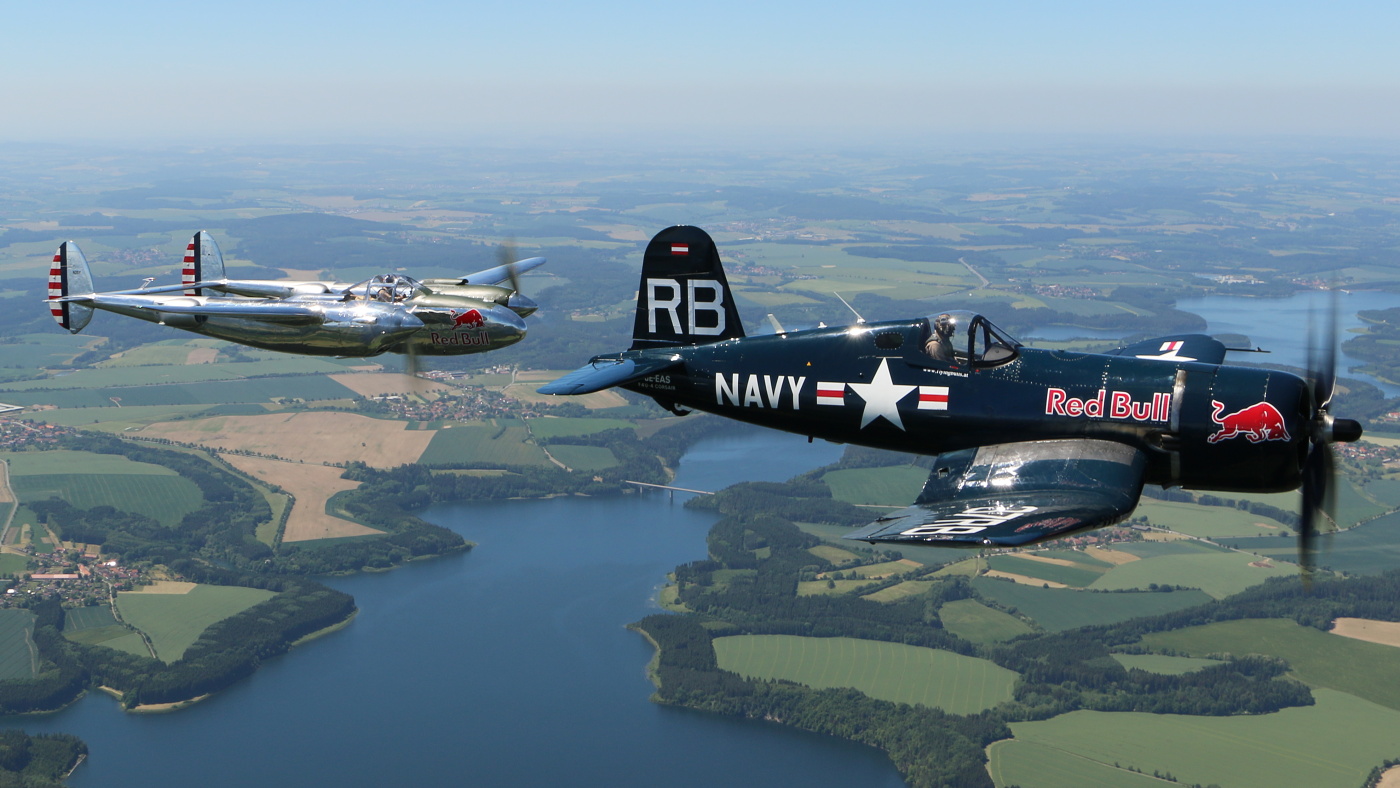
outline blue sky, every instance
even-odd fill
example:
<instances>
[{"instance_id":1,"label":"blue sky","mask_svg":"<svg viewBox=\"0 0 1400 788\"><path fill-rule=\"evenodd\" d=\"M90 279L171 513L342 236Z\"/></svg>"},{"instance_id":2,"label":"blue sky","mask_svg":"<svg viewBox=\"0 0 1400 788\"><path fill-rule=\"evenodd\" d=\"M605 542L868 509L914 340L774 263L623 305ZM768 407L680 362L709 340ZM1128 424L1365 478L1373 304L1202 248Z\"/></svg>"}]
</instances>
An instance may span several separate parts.
<instances>
[{"instance_id":1,"label":"blue sky","mask_svg":"<svg viewBox=\"0 0 1400 788\"><path fill-rule=\"evenodd\" d=\"M1400 138L1400 3L1124 2L982 0L978 2L734 2L671 4L632 1L443 3L414 0L386 3L248 0L237 4L9 0L0 7L0 141L58 139L178 141L317 141L494 142L511 139L562 142L630 137L774 140L817 145L856 140L913 140L938 134L1276 134Z\"/></svg>"}]
</instances>

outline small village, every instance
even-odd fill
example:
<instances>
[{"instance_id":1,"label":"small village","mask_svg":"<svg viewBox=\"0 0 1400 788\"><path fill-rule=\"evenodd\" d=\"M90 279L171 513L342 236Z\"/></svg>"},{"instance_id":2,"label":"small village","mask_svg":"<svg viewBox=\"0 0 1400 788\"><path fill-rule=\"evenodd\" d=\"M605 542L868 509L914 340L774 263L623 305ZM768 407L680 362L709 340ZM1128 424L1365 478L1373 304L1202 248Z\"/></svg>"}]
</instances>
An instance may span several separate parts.
<instances>
[{"instance_id":1,"label":"small village","mask_svg":"<svg viewBox=\"0 0 1400 788\"><path fill-rule=\"evenodd\" d=\"M5 555L23 555L29 562L28 569L17 577L12 576L0 578L0 582L9 584L0 600L0 608L28 607L33 601L58 596L64 607L81 607L102 604L112 599L117 592L134 590L137 586L149 583L142 570L122 565L117 560L104 558L97 546L63 543L46 552L36 550L32 544L17 548L10 546L3 547Z\"/></svg>"}]
</instances>

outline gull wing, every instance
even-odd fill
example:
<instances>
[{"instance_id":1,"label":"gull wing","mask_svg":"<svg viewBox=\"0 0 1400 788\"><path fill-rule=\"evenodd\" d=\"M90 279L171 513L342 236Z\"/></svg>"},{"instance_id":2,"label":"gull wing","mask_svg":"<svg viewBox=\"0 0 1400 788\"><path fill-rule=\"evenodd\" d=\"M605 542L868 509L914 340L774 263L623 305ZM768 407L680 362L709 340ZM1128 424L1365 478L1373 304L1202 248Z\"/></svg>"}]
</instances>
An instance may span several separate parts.
<instances>
[{"instance_id":1,"label":"gull wing","mask_svg":"<svg viewBox=\"0 0 1400 788\"><path fill-rule=\"evenodd\" d=\"M655 357L595 359L585 366L537 389L539 393L561 395L577 395L590 393L631 382L682 364L678 357L669 356Z\"/></svg>"},{"instance_id":2,"label":"gull wing","mask_svg":"<svg viewBox=\"0 0 1400 788\"><path fill-rule=\"evenodd\" d=\"M913 506L888 515L844 537L869 542L978 547L1026 545L1080 530L1115 524L1130 514L1139 500L1147 458L1143 451L1128 445L1105 440L1069 439L1000 444L938 455L922 494Z\"/></svg>"}]
</instances>

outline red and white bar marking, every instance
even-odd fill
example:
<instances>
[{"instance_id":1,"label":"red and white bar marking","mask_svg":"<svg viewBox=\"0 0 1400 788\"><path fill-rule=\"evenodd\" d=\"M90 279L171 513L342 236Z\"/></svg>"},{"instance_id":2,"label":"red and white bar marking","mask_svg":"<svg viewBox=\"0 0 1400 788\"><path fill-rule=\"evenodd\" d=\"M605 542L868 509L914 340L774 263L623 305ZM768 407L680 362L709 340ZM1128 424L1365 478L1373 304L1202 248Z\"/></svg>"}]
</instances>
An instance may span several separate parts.
<instances>
[{"instance_id":1,"label":"red and white bar marking","mask_svg":"<svg viewBox=\"0 0 1400 788\"><path fill-rule=\"evenodd\" d=\"M843 382L819 382L817 385L816 404L821 405L844 405L844 396L846 384Z\"/></svg>"},{"instance_id":2,"label":"red and white bar marking","mask_svg":"<svg viewBox=\"0 0 1400 788\"><path fill-rule=\"evenodd\" d=\"M949 388L940 386L920 386L918 409L935 410L947 410L949 401Z\"/></svg>"}]
</instances>

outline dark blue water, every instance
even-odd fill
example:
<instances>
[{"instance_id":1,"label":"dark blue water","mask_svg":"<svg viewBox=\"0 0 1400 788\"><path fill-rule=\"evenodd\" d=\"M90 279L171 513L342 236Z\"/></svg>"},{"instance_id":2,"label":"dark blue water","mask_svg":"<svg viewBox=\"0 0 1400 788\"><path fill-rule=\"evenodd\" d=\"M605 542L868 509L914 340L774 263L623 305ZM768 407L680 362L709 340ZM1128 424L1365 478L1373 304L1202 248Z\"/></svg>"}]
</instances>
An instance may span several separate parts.
<instances>
[{"instance_id":1,"label":"dark blue water","mask_svg":"<svg viewBox=\"0 0 1400 788\"><path fill-rule=\"evenodd\" d=\"M647 700L653 690L644 673L653 649L624 625L655 611L655 592L676 564L705 557L704 537L713 519L655 492L643 497L518 501L438 507L427 515L480 544L470 554L414 564L388 573L331 579L330 584L355 595L361 613L352 625L272 661L250 679L181 713L149 716L125 714L106 696L94 695L53 716L3 720L31 731L67 731L85 738L93 754L72 778L73 786L336 786L737 785L902 786L886 756L867 747L769 724L658 706ZM684 459L677 485L712 490L743 479L779 480L837 459L839 447L768 431L700 443Z\"/></svg>"}]
</instances>

